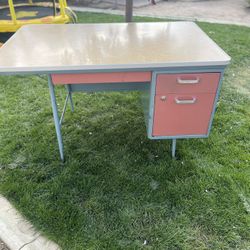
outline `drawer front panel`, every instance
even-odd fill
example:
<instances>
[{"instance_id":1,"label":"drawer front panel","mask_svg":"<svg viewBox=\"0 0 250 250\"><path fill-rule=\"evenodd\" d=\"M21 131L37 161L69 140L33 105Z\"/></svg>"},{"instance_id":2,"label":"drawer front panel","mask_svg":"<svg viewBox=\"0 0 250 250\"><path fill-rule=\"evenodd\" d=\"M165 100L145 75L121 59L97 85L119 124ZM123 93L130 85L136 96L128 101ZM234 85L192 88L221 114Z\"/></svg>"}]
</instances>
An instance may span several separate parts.
<instances>
[{"instance_id":1,"label":"drawer front panel","mask_svg":"<svg viewBox=\"0 0 250 250\"><path fill-rule=\"evenodd\" d=\"M153 125L153 129L152 136L167 136L190 135L206 135L208 132L209 123L213 108L215 98L215 94L207 93L201 93L199 94L170 94L165 96L159 95L155 95L155 105Z\"/></svg>"},{"instance_id":2,"label":"drawer front panel","mask_svg":"<svg viewBox=\"0 0 250 250\"><path fill-rule=\"evenodd\" d=\"M192 73L188 74L158 74L157 77L156 90L156 94L177 93L215 93L217 89L220 77L220 73Z\"/></svg>"},{"instance_id":3,"label":"drawer front panel","mask_svg":"<svg viewBox=\"0 0 250 250\"><path fill-rule=\"evenodd\" d=\"M55 84L82 84L87 83L85 84L98 83L108 83L129 82L150 82L151 80L151 72L113 72L109 73L93 73L71 74L53 74L52 77L52 82Z\"/></svg>"}]
</instances>

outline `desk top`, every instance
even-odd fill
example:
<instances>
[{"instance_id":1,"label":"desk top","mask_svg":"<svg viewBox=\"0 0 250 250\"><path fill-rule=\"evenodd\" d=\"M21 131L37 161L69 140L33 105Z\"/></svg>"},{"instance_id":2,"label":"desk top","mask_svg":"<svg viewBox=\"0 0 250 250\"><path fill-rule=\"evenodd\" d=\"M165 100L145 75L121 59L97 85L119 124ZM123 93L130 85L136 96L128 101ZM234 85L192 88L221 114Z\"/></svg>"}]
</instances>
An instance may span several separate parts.
<instances>
[{"instance_id":1,"label":"desk top","mask_svg":"<svg viewBox=\"0 0 250 250\"><path fill-rule=\"evenodd\" d=\"M40 25L28 25L21 28L16 33L0 50L0 73L34 73L41 72L48 73L68 71L85 70L135 69L173 67L227 65L231 58L194 23L190 22L158 22L156 23L128 23L92 24L72 24L62 25L58 24Z\"/></svg>"}]
</instances>

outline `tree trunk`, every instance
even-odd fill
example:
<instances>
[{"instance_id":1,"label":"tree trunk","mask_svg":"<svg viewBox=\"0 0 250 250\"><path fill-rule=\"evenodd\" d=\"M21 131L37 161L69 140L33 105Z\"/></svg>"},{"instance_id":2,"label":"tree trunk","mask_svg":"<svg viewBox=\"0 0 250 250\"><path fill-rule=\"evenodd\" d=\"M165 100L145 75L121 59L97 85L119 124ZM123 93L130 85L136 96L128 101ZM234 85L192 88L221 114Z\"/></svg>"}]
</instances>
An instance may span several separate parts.
<instances>
[{"instance_id":1,"label":"tree trunk","mask_svg":"<svg viewBox=\"0 0 250 250\"><path fill-rule=\"evenodd\" d=\"M132 22L133 12L133 0L126 0L126 6L125 21L128 22Z\"/></svg>"}]
</instances>

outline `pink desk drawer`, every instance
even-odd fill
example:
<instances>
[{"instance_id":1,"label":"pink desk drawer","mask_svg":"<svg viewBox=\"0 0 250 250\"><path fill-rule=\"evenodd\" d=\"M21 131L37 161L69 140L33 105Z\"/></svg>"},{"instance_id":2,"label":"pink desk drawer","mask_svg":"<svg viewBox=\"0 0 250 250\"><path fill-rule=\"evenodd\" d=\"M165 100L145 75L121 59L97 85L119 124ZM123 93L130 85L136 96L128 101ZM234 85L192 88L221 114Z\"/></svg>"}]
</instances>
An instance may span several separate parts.
<instances>
[{"instance_id":1,"label":"pink desk drawer","mask_svg":"<svg viewBox=\"0 0 250 250\"><path fill-rule=\"evenodd\" d=\"M151 80L151 72L114 72L110 73L92 73L70 74L56 74L52 75L52 80L53 84L82 84L87 83L85 84L98 83L107 83L128 82L150 82Z\"/></svg>"},{"instance_id":2,"label":"pink desk drawer","mask_svg":"<svg viewBox=\"0 0 250 250\"><path fill-rule=\"evenodd\" d=\"M207 93L200 93L196 94L170 94L165 96L159 95L155 95L155 105L153 127L153 136L166 136L189 135L206 135L208 132L209 123L214 103L215 94Z\"/></svg>"},{"instance_id":3,"label":"pink desk drawer","mask_svg":"<svg viewBox=\"0 0 250 250\"><path fill-rule=\"evenodd\" d=\"M158 74L157 78L156 89L156 94L173 93L215 93L217 89L220 77L220 73L190 73L186 74Z\"/></svg>"}]
</instances>

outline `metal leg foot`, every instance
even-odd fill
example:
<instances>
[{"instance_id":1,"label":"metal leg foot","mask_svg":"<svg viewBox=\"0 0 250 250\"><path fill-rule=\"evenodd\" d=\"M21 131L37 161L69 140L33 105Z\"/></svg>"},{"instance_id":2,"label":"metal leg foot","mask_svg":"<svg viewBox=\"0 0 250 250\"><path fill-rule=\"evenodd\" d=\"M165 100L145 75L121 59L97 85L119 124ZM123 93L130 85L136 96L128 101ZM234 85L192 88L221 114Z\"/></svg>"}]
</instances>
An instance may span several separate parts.
<instances>
[{"instance_id":1,"label":"metal leg foot","mask_svg":"<svg viewBox=\"0 0 250 250\"><path fill-rule=\"evenodd\" d=\"M55 126L57 137L59 149L60 155L60 157L62 161L64 160L63 149L63 144L61 132L61 127L59 119L57 106L55 94L54 87L51 80L51 76L49 74L48 78L48 82L50 94L52 106L53 115L54 119Z\"/></svg>"},{"instance_id":2,"label":"metal leg foot","mask_svg":"<svg viewBox=\"0 0 250 250\"><path fill-rule=\"evenodd\" d=\"M176 146L176 139L173 139L172 142L172 158L175 158Z\"/></svg>"}]
</instances>

